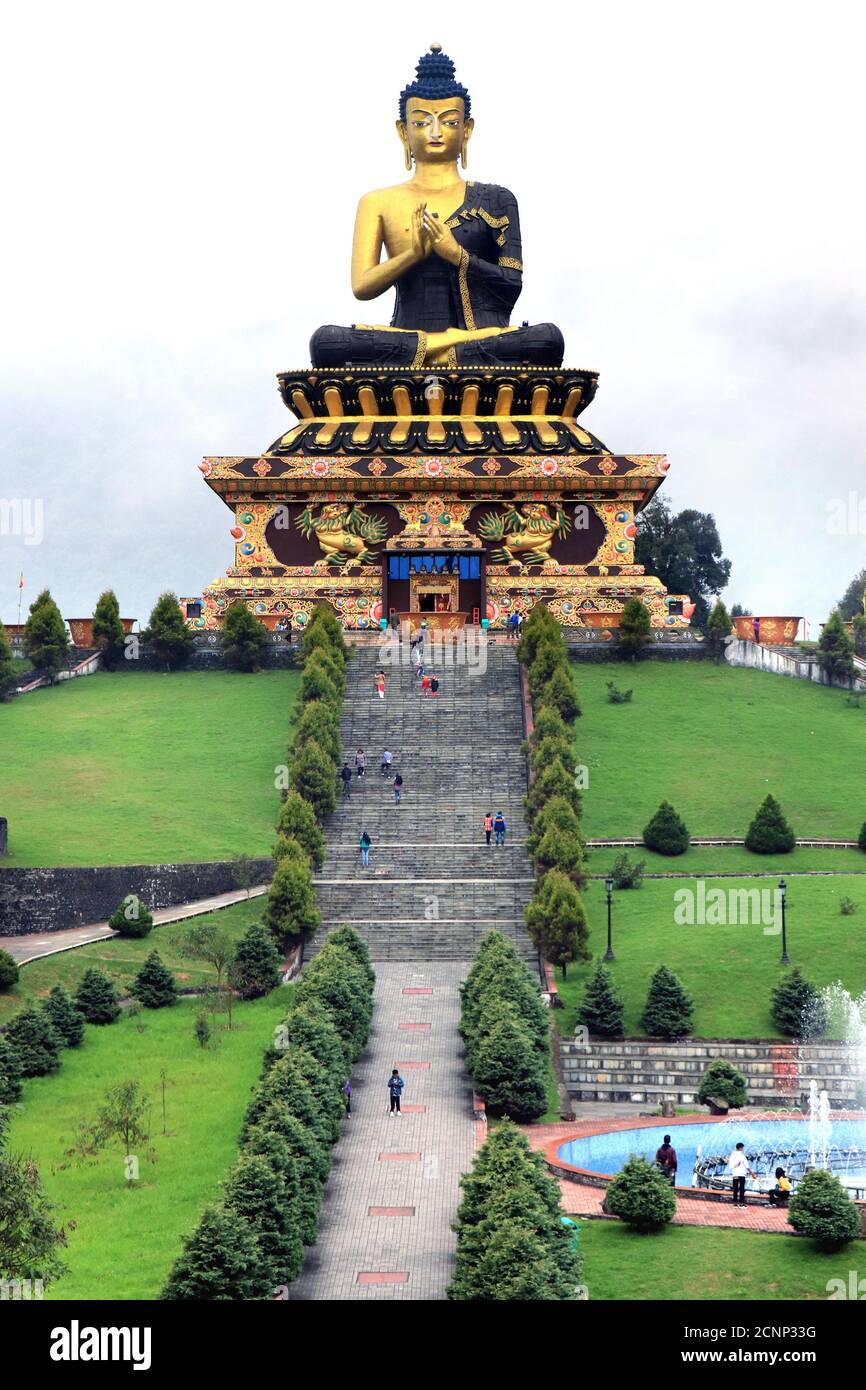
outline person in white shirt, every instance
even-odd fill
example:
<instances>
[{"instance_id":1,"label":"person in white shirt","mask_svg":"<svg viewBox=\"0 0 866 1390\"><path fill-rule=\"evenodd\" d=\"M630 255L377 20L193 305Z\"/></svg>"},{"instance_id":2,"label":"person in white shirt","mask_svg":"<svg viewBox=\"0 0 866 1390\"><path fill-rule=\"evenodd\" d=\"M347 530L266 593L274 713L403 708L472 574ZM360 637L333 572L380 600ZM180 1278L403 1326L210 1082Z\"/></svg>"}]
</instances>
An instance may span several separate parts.
<instances>
[{"instance_id":1,"label":"person in white shirt","mask_svg":"<svg viewBox=\"0 0 866 1390\"><path fill-rule=\"evenodd\" d=\"M728 1163L732 1176L732 1199L734 1205L746 1205L745 1186L746 1177L749 1176L755 1179L757 1175L749 1166L743 1142L739 1142L729 1157Z\"/></svg>"}]
</instances>

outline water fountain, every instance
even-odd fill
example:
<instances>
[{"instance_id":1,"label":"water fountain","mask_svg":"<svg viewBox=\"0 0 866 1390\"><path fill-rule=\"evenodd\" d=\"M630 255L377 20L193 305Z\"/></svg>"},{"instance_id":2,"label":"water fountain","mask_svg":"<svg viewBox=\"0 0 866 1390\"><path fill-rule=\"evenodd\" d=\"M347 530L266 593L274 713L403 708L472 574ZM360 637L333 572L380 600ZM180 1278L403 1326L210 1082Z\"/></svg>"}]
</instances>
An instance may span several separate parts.
<instances>
[{"instance_id":1,"label":"water fountain","mask_svg":"<svg viewBox=\"0 0 866 1390\"><path fill-rule=\"evenodd\" d=\"M717 1123L677 1123L642 1129L611 1131L559 1144L555 1157L567 1165L598 1174L615 1174L632 1154L639 1154L652 1161L666 1131L670 1130L678 1156L679 1184L720 1191L730 1191L732 1181L727 1160L736 1144L743 1141L751 1170L758 1176L747 1181L747 1189L764 1193L774 1186L776 1166L784 1168L794 1187L811 1167L833 1171L855 1199L866 1200L866 1118L862 1111L833 1117L829 1094L812 1079L802 1109L763 1111L752 1120L748 1111ZM854 999L839 982L824 989L816 1002L814 1019L804 1020L801 1067L805 1061L804 1050L817 1033L843 1041L847 1046L848 1074L859 1083L861 1105L866 1093L866 992Z\"/></svg>"}]
</instances>

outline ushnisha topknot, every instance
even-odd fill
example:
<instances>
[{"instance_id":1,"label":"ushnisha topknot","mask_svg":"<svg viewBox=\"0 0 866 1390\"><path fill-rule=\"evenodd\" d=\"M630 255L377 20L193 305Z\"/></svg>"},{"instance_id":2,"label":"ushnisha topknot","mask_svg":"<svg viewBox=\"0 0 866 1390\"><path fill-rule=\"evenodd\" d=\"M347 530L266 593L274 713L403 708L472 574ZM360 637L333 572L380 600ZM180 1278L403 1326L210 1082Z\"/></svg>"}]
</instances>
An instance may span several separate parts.
<instances>
[{"instance_id":1,"label":"ushnisha topknot","mask_svg":"<svg viewBox=\"0 0 866 1390\"><path fill-rule=\"evenodd\" d=\"M417 76L414 81L402 90L399 100L400 121L405 121L407 100L411 97L433 100L439 100L451 97L458 97L463 99L465 119L469 117L471 104L468 90L456 80L454 61L442 51L440 44L431 44L430 51L421 57L416 67Z\"/></svg>"}]
</instances>

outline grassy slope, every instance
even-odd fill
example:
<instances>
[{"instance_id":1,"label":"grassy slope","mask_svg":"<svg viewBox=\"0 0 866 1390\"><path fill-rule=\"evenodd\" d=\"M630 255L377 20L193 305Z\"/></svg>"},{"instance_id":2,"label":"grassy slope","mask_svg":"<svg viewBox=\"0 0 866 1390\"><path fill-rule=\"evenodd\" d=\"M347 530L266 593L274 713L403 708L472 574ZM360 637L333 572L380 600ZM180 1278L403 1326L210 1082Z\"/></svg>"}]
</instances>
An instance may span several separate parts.
<instances>
[{"instance_id":1,"label":"grassy slope","mask_svg":"<svg viewBox=\"0 0 866 1390\"><path fill-rule=\"evenodd\" d=\"M265 854L270 848L279 795L274 785L274 766L284 761L299 676L293 671L269 671L250 676L231 673L103 673L33 693L0 708L0 735L5 750L0 769L0 801L9 819L9 853L3 865L70 865L177 862L230 858L234 853Z\"/></svg>"},{"instance_id":2,"label":"grassy slope","mask_svg":"<svg viewBox=\"0 0 866 1390\"><path fill-rule=\"evenodd\" d=\"M856 838L866 817L866 711L846 707L844 693L805 682L711 663L576 663L572 668L584 712L577 725L577 757L589 768L589 785L584 798L584 832L589 837L639 833L662 799L672 801L694 835L743 835L760 801L770 791L780 800L797 835ZM634 688L633 702L621 706L607 703L607 680L622 688Z\"/></svg>"},{"instance_id":3,"label":"grassy slope","mask_svg":"<svg viewBox=\"0 0 866 1390\"><path fill-rule=\"evenodd\" d=\"M203 1051L192 1036L196 1005L190 1000L165 1010L146 1011L106 1028L89 1028L82 1047L65 1053L59 1073L26 1082L22 1107L16 1112L10 1140L12 1147L33 1154L48 1194L59 1206L58 1219L75 1222L64 1257L70 1272L45 1294L58 1299L147 1299L156 1297L185 1234L190 1233L204 1205L214 1197L234 1158L242 1115L261 1068L261 1057L288 1004L289 991L281 986L268 998L236 1007L232 1033L220 1032L216 1044ZM141 1180L131 1188L125 1184L121 1146L102 1153L95 1165L57 1170L82 1118L94 1118L107 1087L132 1077L140 1080L152 1101L151 1134L157 1162L141 1162ZM160 1070L167 1076L167 1135L163 1135Z\"/></svg>"},{"instance_id":4,"label":"grassy slope","mask_svg":"<svg viewBox=\"0 0 866 1390\"><path fill-rule=\"evenodd\" d=\"M581 1221L579 1242L586 1258L583 1277L591 1300L616 1300L826 1300L828 1279L841 1278L847 1286L849 1269L857 1264L857 1247L829 1255L816 1252L812 1242L795 1237L730 1230L667 1226L659 1235L637 1235L619 1222Z\"/></svg>"},{"instance_id":5,"label":"grassy slope","mask_svg":"<svg viewBox=\"0 0 866 1390\"><path fill-rule=\"evenodd\" d=\"M780 935L764 935L761 925L694 926L676 925L674 891L694 885L688 881L649 881L639 890L615 893L613 921L614 978L625 999L625 1033L640 1035L639 1021L652 972L662 963L673 969L696 1002L692 1028L696 1037L776 1037L770 1014L770 993L780 977ZM789 957L817 987L841 979L848 990L858 995L866 986L866 878L841 876L789 880L787 925ZM592 964L570 967L564 983L557 971L557 984L566 1007L556 1015L561 1037L573 1031L576 1008ZM606 909L603 883L592 882L584 895L591 926L590 950L597 959L606 949ZM755 887L755 879L708 880L707 888L717 885L725 889ZM838 902L846 894L859 905L853 916L842 916Z\"/></svg>"},{"instance_id":6,"label":"grassy slope","mask_svg":"<svg viewBox=\"0 0 866 1390\"><path fill-rule=\"evenodd\" d=\"M194 924L211 923L222 928L235 940L239 939L248 925L261 919L265 898L259 897L189 921L157 927L146 938L139 940L114 938L31 962L22 968L18 984L12 992L0 994L0 1025L5 1024L12 1015L31 1002L46 997L57 983L73 992L86 969L98 967L116 983L122 995L128 995L131 983L149 953L156 948L164 963L172 969L180 987L191 987L215 981L215 972L208 964L184 957L182 939Z\"/></svg>"}]
</instances>

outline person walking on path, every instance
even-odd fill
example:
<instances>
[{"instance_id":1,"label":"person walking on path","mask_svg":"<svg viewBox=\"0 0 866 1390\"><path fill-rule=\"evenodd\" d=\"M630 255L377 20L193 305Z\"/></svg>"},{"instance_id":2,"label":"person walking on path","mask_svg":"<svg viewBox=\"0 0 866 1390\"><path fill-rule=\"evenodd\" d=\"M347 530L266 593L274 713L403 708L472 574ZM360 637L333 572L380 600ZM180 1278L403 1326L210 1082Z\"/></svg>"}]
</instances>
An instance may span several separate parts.
<instances>
[{"instance_id":1,"label":"person walking on path","mask_svg":"<svg viewBox=\"0 0 866 1390\"><path fill-rule=\"evenodd\" d=\"M366 755L362 747L358 747L355 757L355 764L357 775L359 779L365 775L367 763Z\"/></svg>"},{"instance_id":2,"label":"person walking on path","mask_svg":"<svg viewBox=\"0 0 866 1390\"><path fill-rule=\"evenodd\" d=\"M389 1114L393 1115L396 1111L397 1116L401 1116L401 1097L404 1086L404 1081L400 1076L397 1068L394 1068L388 1082L388 1086L390 1101L390 1105Z\"/></svg>"},{"instance_id":3,"label":"person walking on path","mask_svg":"<svg viewBox=\"0 0 866 1390\"><path fill-rule=\"evenodd\" d=\"M361 861L361 867L369 867L369 855L372 843L371 838L366 830L363 830L359 840L359 845Z\"/></svg>"},{"instance_id":4,"label":"person walking on path","mask_svg":"<svg viewBox=\"0 0 866 1390\"><path fill-rule=\"evenodd\" d=\"M498 846L504 846L507 826L504 816L499 812L493 822L493 828L495 836L495 844Z\"/></svg>"},{"instance_id":5,"label":"person walking on path","mask_svg":"<svg viewBox=\"0 0 866 1390\"><path fill-rule=\"evenodd\" d=\"M381 769L381 774L384 778L389 772L391 767L393 756L389 750L384 750L382 754Z\"/></svg>"},{"instance_id":6,"label":"person walking on path","mask_svg":"<svg viewBox=\"0 0 866 1390\"><path fill-rule=\"evenodd\" d=\"M732 1200L734 1205L746 1206L745 1183L747 1175L754 1179L756 1175L749 1166L743 1141L740 1141L730 1155L728 1161L732 1177Z\"/></svg>"},{"instance_id":7,"label":"person walking on path","mask_svg":"<svg viewBox=\"0 0 866 1390\"><path fill-rule=\"evenodd\" d=\"M425 672L422 677L421 684L422 697L428 698L430 693L430 678Z\"/></svg>"},{"instance_id":8,"label":"person walking on path","mask_svg":"<svg viewBox=\"0 0 866 1390\"><path fill-rule=\"evenodd\" d=\"M430 680L430 690L431 698L435 698L437 695L439 687L439 678L435 675L431 673Z\"/></svg>"},{"instance_id":9,"label":"person walking on path","mask_svg":"<svg viewBox=\"0 0 866 1390\"><path fill-rule=\"evenodd\" d=\"M344 762L342 769L340 771L339 776L343 784L343 799L350 799L352 774L347 762Z\"/></svg>"},{"instance_id":10,"label":"person walking on path","mask_svg":"<svg viewBox=\"0 0 866 1390\"><path fill-rule=\"evenodd\" d=\"M351 1116L352 1112L351 1105L352 1087L348 1078L344 1081L343 1092L346 1112L347 1116Z\"/></svg>"},{"instance_id":11,"label":"person walking on path","mask_svg":"<svg viewBox=\"0 0 866 1390\"><path fill-rule=\"evenodd\" d=\"M421 663L421 653L419 645L413 645L411 651L411 660L414 674L417 675L419 667Z\"/></svg>"},{"instance_id":12,"label":"person walking on path","mask_svg":"<svg viewBox=\"0 0 866 1390\"><path fill-rule=\"evenodd\" d=\"M508 637L513 640L516 640L519 622L519 614L515 611L510 614L508 620Z\"/></svg>"},{"instance_id":13,"label":"person walking on path","mask_svg":"<svg viewBox=\"0 0 866 1390\"><path fill-rule=\"evenodd\" d=\"M493 817L489 811L484 817L483 825L486 838L486 843L488 847L490 846L493 827Z\"/></svg>"},{"instance_id":14,"label":"person walking on path","mask_svg":"<svg viewBox=\"0 0 866 1390\"><path fill-rule=\"evenodd\" d=\"M385 694L385 679L383 671L377 671L375 674L374 681L375 689L377 694L380 699L384 700Z\"/></svg>"},{"instance_id":15,"label":"person walking on path","mask_svg":"<svg viewBox=\"0 0 866 1390\"><path fill-rule=\"evenodd\" d=\"M400 773L398 772L395 777L393 784L395 806L399 806L401 802L403 779Z\"/></svg>"},{"instance_id":16,"label":"person walking on path","mask_svg":"<svg viewBox=\"0 0 866 1390\"><path fill-rule=\"evenodd\" d=\"M667 1133L663 1138L663 1143L656 1152L655 1159L656 1166L661 1170L672 1186L676 1185L677 1161L676 1151L671 1144L671 1136Z\"/></svg>"}]
</instances>

